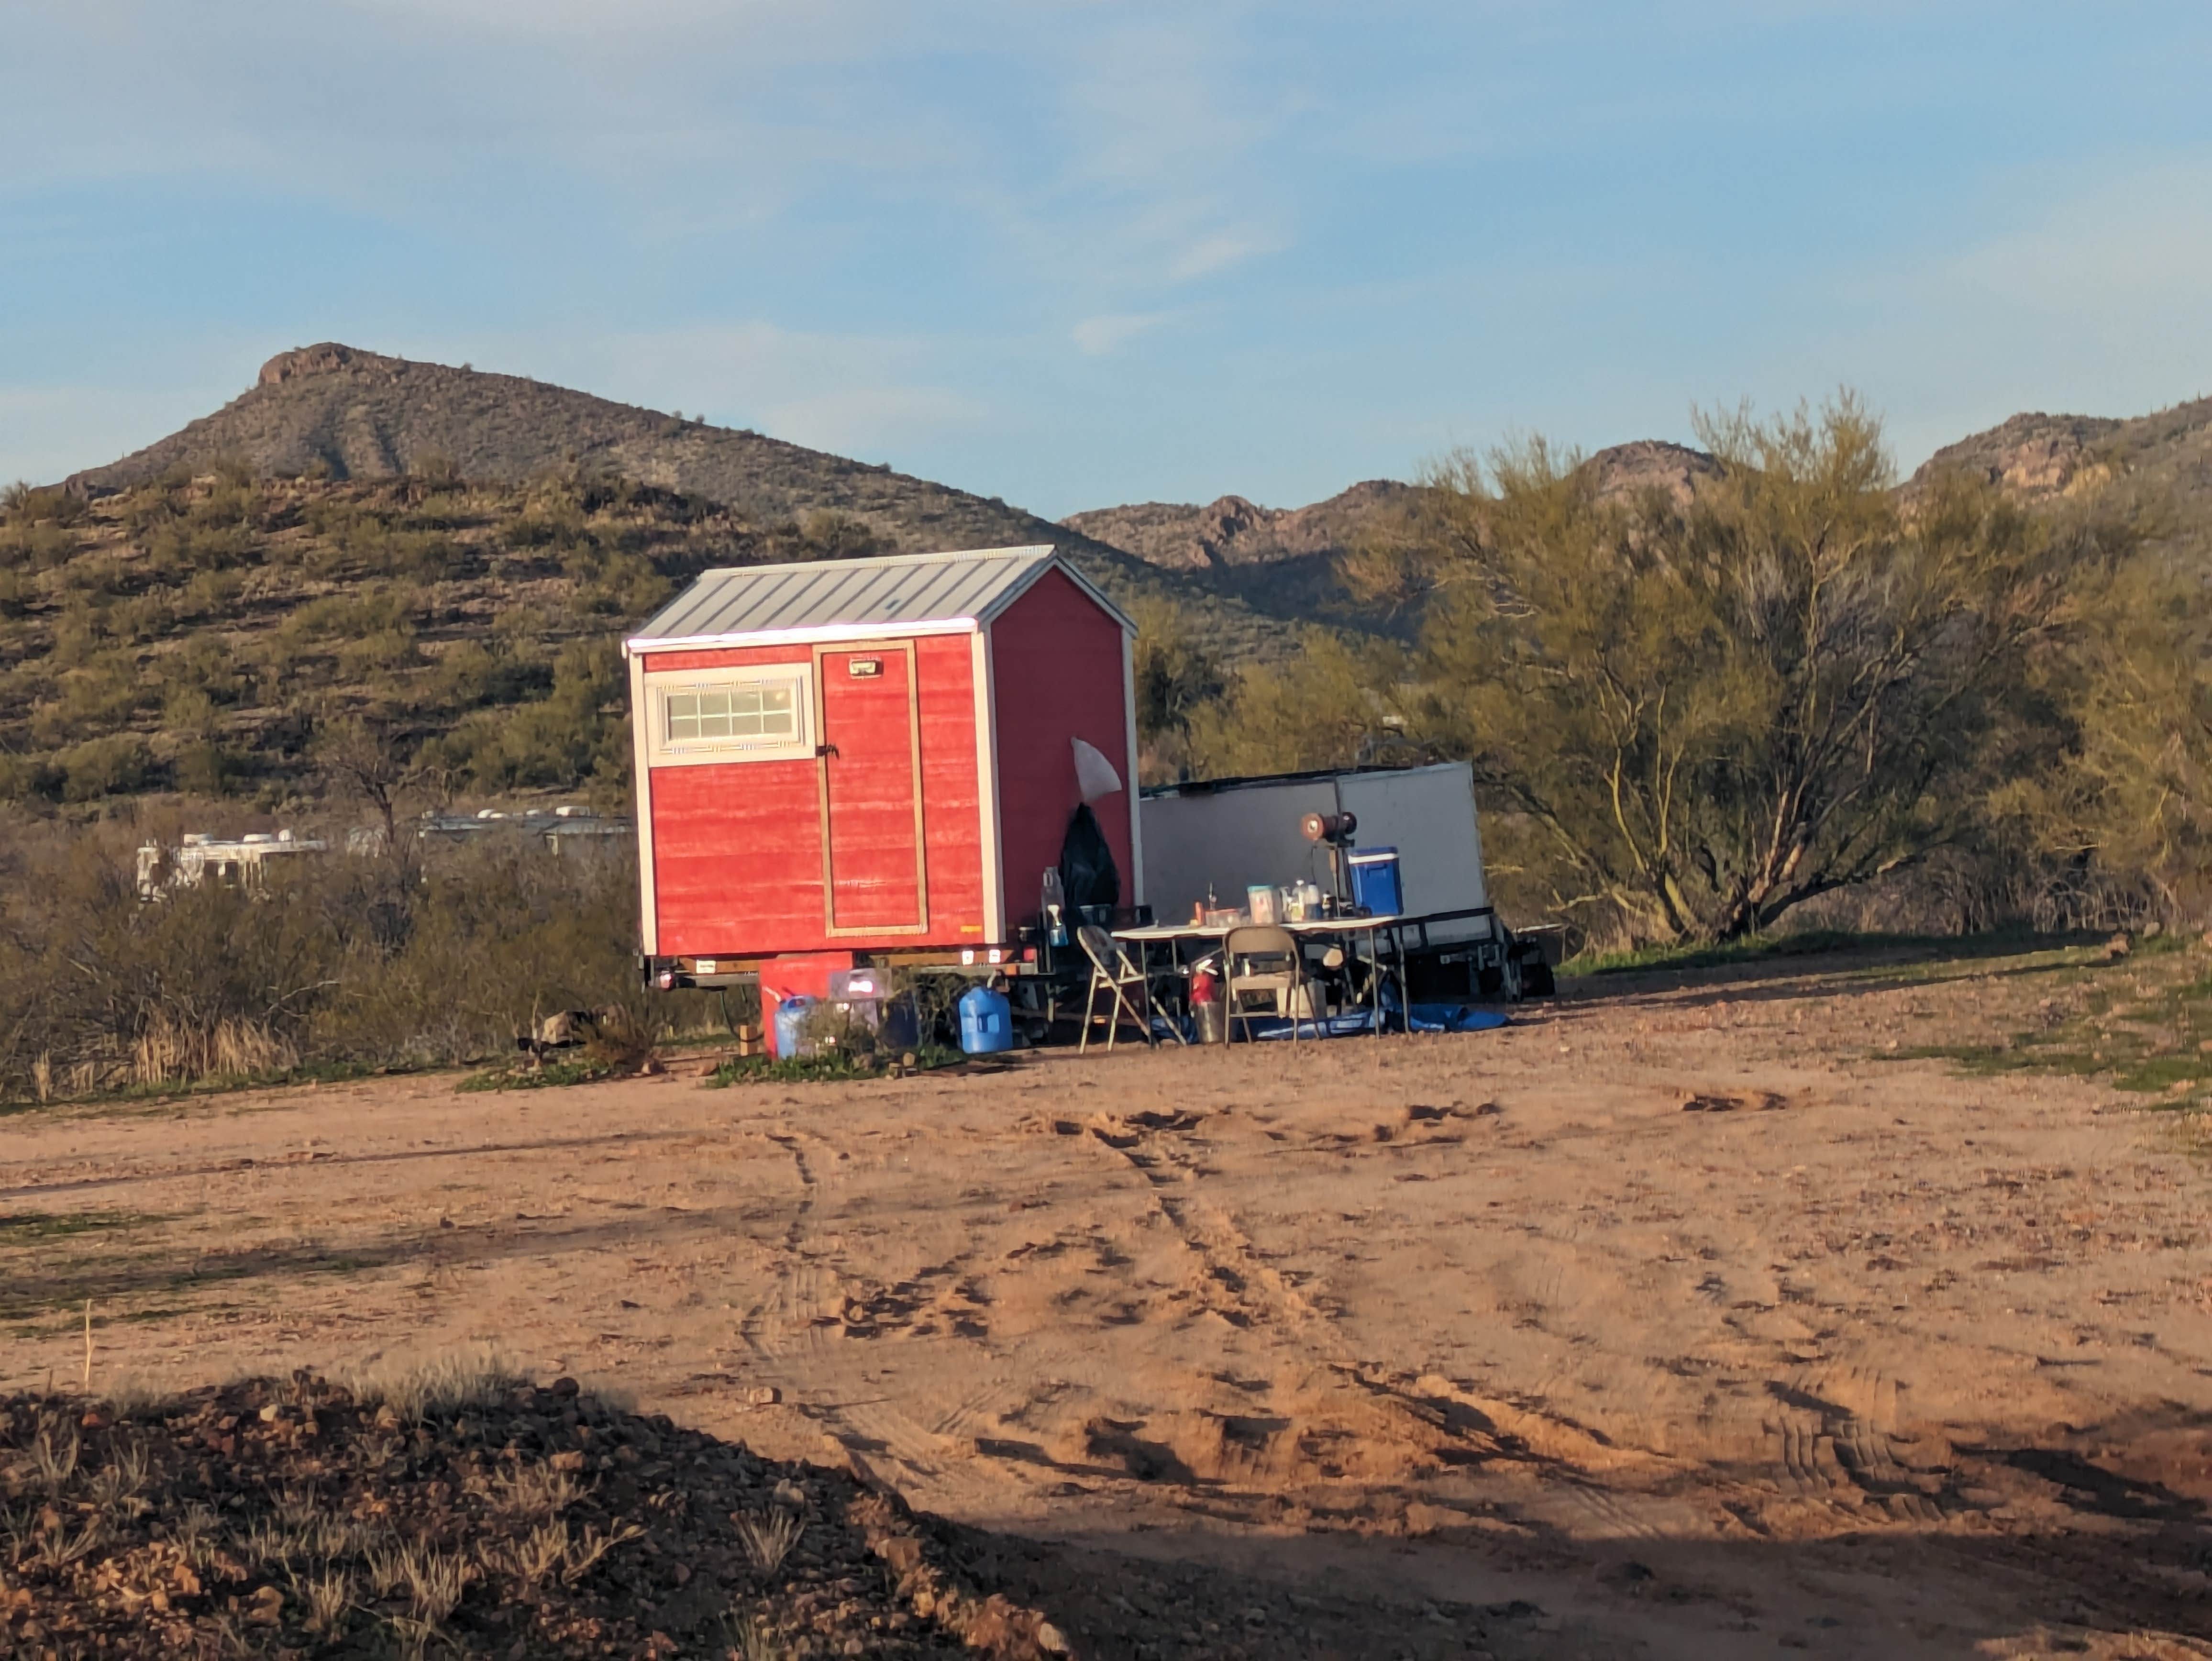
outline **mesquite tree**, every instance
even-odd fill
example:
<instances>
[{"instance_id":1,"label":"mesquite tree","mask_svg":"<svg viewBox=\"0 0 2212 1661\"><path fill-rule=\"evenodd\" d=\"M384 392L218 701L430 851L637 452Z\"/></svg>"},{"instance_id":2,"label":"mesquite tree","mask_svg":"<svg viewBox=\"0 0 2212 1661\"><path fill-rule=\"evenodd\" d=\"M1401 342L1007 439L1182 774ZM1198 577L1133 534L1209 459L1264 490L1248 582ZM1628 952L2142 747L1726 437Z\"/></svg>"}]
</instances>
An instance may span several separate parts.
<instances>
[{"instance_id":1,"label":"mesquite tree","mask_svg":"<svg viewBox=\"0 0 2212 1661\"><path fill-rule=\"evenodd\" d=\"M1759 423L1742 414L1700 421L1717 467L1692 487L1625 491L1580 461L1532 441L1481 462L1462 456L1436 471L1416 527L1395 559L1418 566L1434 597L1424 642L1430 720L1441 743L1476 757L1482 774L1548 843L1555 903L1642 940L1729 939L1760 929L1811 897L1899 869L1973 834L1992 786L2050 754L2053 731L2037 704L2031 665L2039 643L2063 622L2080 548L1983 484L1954 476L1900 495L1876 423L1847 396L1820 410Z\"/></svg>"}]
</instances>

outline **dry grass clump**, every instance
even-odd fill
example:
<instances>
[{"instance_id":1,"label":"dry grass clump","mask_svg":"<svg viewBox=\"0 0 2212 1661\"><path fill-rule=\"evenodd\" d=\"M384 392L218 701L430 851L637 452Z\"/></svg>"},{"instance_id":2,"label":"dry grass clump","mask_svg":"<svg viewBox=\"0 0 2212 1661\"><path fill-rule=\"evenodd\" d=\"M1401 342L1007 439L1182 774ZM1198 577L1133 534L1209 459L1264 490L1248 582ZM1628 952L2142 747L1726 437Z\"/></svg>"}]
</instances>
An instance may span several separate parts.
<instances>
[{"instance_id":1,"label":"dry grass clump","mask_svg":"<svg viewBox=\"0 0 2212 1661\"><path fill-rule=\"evenodd\" d=\"M133 1044L132 1071L135 1083L154 1086L211 1077L249 1077L288 1071L299 1064L298 1050L262 1022L235 1016L219 1016L210 1027L186 1025L170 1008L157 1007L152 1011Z\"/></svg>"},{"instance_id":2,"label":"dry grass clump","mask_svg":"<svg viewBox=\"0 0 2212 1661\"><path fill-rule=\"evenodd\" d=\"M355 1370L340 1373L340 1380L363 1406L388 1408L409 1426L419 1425L432 1415L448 1415L462 1407L489 1402L515 1385L518 1378L491 1346L481 1345L467 1349L386 1358L380 1357Z\"/></svg>"},{"instance_id":3,"label":"dry grass clump","mask_svg":"<svg viewBox=\"0 0 2212 1661\"><path fill-rule=\"evenodd\" d=\"M88 1399L0 1397L0 1654L103 1655L133 1661L201 1655L342 1657L868 1654L892 1658L986 1652L1012 1661L1042 1656L1040 1617L1000 1597L978 1598L951 1569L945 1546L894 1500L836 1473L766 1461L706 1435L610 1407L566 1379L538 1389L481 1352L371 1367L352 1388L306 1372L195 1391L125 1420Z\"/></svg>"},{"instance_id":4,"label":"dry grass clump","mask_svg":"<svg viewBox=\"0 0 2212 1661\"><path fill-rule=\"evenodd\" d=\"M804 1523L792 1512L781 1511L764 1517L749 1516L737 1519L738 1534L754 1567L770 1574L780 1567L804 1532Z\"/></svg>"}]
</instances>

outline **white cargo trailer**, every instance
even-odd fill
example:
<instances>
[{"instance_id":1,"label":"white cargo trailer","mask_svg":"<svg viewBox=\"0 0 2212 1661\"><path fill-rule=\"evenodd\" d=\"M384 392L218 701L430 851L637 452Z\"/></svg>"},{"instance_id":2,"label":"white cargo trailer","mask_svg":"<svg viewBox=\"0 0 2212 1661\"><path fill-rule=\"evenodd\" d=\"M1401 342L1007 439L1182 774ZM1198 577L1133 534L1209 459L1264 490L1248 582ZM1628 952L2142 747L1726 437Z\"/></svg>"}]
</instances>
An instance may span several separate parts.
<instances>
[{"instance_id":1,"label":"white cargo trailer","mask_svg":"<svg viewBox=\"0 0 2212 1661\"><path fill-rule=\"evenodd\" d=\"M1403 916L1421 920L1407 941L1410 961L1425 964L1416 978L1468 979L1470 994L1519 995L1520 977L1511 937L1492 908L1485 875L1472 766L1463 761L1407 769L1364 769L1182 783L1146 789L1140 801L1144 890L1140 897L1162 921L1186 919L1210 897L1221 905L1241 906L1249 886L1310 880L1328 891L1333 878L1328 849L1305 838L1301 827L1307 813L1356 815L1358 849L1396 848Z\"/></svg>"}]
</instances>

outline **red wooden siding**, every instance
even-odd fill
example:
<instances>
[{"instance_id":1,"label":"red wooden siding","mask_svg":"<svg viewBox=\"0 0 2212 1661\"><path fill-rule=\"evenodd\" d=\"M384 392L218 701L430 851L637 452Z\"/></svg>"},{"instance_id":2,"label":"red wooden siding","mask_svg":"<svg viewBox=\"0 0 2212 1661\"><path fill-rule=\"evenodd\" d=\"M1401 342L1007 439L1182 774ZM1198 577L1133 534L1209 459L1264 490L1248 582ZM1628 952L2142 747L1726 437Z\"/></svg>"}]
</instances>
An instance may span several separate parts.
<instances>
[{"instance_id":1,"label":"red wooden siding","mask_svg":"<svg viewBox=\"0 0 2212 1661\"><path fill-rule=\"evenodd\" d=\"M1134 808L1133 773L1127 751L1122 628L1061 571L1050 570L991 624L1000 830L1009 928L1038 913L1042 873L1057 864L1070 817L1079 802L1070 739L1079 736L1111 760L1125 785L1121 792L1091 804L1116 861L1124 905L1135 901L1130 818Z\"/></svg>"},{"instance_id":2,"label":"red wooden siding","mask_svg":"<svg viewBox=\"0 0 2212 1661\"><path fill-rule=\"evenodd\" d=\"M704 955L744 951L794 949L824 943L817 764L810 758L654 768L650 783L659 950L664 955ZM808 665L812 654L805 647L782 646L648 654L643 661L647 672L761 665Z\"/></svg>"},{"instance_id":3,"label":"red wooden siding","mask_svg":"<svg viewBox=\"0 0 2212 1661\"><path fill-rule=\"evenodd\" d=\"M665 956L732 956L977 940L981 936L982 886L969 639L965 634L915 641L929 917L928 932L830 936L823 899L820 762L806 759L653 768L650 783L658 952ZM850 717L860 721L867 756L896 758L895 806L877 812L852 799L854 831L865 843L889 836L889 818L902 812L903 888L880 889L873 900L841 894L840 917L844 925L914 923L912 732L905 699L905 643L895 641L824 649L820 676L830 742ZM811 648L788 645L647 654L647 672L812 661ZM844 667L850 655L881 657L886 672L880 679L854 680ZM871 701L896 696L896 710L875 711Z\"/></svg>"}]
</instances>

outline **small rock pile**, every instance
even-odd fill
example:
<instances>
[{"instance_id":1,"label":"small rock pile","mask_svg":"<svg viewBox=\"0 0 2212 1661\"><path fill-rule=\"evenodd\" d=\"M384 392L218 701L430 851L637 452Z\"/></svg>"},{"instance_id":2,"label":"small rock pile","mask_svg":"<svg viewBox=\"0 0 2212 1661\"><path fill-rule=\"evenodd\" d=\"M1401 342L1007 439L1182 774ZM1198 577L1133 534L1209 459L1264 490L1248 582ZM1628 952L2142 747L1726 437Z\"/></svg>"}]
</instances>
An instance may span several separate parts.
<instances>
[{"instance_id":1,"label":"small rock pile","mask_svg":"<svg viewBox=\"0 0 2212 1661\"><path fill-rule=\"evenodd\" d=\"M666 1419L619 1411L560 1378L546 1388L494 1376L430 1388L353 1390L304 1371L287 1380L251 1379L138 1408L57 1396L0 1396L0 1653L28 1658L236 1656L725 1657L979 1655L1020 1661L1066 1653L1067 1641L1035 1611L972 1589L956 1532L842 1472L767 1460Z\"/></svg>"}]
</instances>

